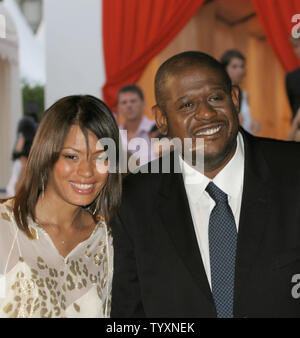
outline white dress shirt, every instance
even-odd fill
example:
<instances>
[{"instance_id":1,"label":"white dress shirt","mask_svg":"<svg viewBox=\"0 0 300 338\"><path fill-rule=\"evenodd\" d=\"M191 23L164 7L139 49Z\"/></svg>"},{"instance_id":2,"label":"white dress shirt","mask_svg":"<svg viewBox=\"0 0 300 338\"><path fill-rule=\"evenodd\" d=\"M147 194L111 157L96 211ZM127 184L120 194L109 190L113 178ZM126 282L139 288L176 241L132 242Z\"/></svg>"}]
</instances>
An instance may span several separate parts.
<instances>
[{"instance_id":1,"label":"white dress shirt","mask_svg":"<svg viewBox=\"0 0 300 338\"><path fill-rule=\"evenodd\" d=\"M211 286L210 260L209 253L209 240L208 235L209 219L211 212L215 206L215 202L205 190L210 181L211 181L219 188L228 195L228 201L233 213L236 225L238 230L241 206L244 174L244 145L242 135L238 132L237 143L237 147L234 155L224 168L217 174L213 180L203 175L180 158L180 163L185 187L198 243L203 263L210 286Z\"/></svg>"},{"instance_id":2,"label":"white dress shirt","mask_svg":"<svg viewBox=\"0 0 300 338\"><path fill-rule=\"evenodd\" d=\"M136 132L133 138L139 138L146 141L147 145L146 153L140 153L141 156L140 156L135 155L139 158L140 162L140 166L141 165L145 164L151 160L151 149L150 131L155 124L156 123L145 116L143 116L143 117L137 131ZM137 152L137 148L143 147L142 146L141 142L136 142L135 143L133 139L129 141L128 140L126 136L125 138L125 134L121 133L122 146L123 146L124 151L128 151L132 153L133 154ZM121 130L126 130L124 125L123 125L118 128Z\"/></svg>"}]
</instances>

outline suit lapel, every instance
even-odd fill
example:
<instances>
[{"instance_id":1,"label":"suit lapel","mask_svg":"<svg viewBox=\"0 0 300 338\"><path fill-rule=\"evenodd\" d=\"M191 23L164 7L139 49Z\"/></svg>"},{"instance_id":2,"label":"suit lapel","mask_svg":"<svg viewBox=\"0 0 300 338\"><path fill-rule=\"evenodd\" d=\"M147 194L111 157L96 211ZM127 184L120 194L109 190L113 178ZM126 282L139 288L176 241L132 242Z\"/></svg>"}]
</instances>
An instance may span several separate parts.
<instances>
[{"instance_id":1,"label":"suit lapel","mask_svg":"<svg viewBox=\"0 0 300 338\"><path fill-rule=\"evenodd\" d=\"M210 288L202 261L198 244L195 233L187 197L184 186L182 175L181 173L173 173L169 174L164 174L161 187L158 208L162 222L170 237L176 250L196 283L212 304L212 312L215 312L213 300ZM170 160L173 161L173 155Z\"/></svg>"},{"instance_id":2,"label":"suit lapel","mask_svg":"<svg viewBox=\"0 0 300 338\"><path fill-rule=\"evenodd\" d=\"M261 245L266 222L268 221L268 216L270 212L270 192L272 188L269 181L270 174L263 155L259 147L257 147L257 142L254 137L248 134L242 130L245 149L245 166L243 192L239 226L236 259L235 286L235 313L241 313L240 303L243 286L247 281L247 276L255 260L256 255Z\"/></svg>"}]
</instances>

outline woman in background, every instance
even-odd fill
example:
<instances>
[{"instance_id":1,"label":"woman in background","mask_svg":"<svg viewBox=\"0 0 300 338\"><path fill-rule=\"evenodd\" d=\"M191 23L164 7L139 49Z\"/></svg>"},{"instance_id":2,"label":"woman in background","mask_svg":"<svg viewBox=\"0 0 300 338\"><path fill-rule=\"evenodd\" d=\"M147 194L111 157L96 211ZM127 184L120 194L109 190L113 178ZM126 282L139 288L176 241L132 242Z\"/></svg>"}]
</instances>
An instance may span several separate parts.
<instances>
[{"instance_id":1,"label":"woman in background","mask_svg":"<svg viewBox=\"0 0 300 338\"><path fill-rule=\"evenodd\" d=\"M108 223L119 202L121 194L121 177L118 171L119 141L118 128L111 112L103 102L92 96L69 96L60 100L47 110L40 124L29 155L23 182L16 196L0 205L0 224L1 228L0 239L0 317L109 317L110 307L113 259L112 239ZM110 170L111 162L103 145L99 141L103 138L113 139L116 149L115 172Z\"/></svg>"},{"instance_id":2,"label":"woman in background","mask_svg":"<svg viewBox=\"0 0 300 338\"><path fill-rule=\"evenodd\" d=\"M16 191L20 188L25 172L26 163L29 155L30 150L36 131L37 127L37 123L33 119L33 118L28 116L24 116L18 123L17 134L17 139L16 144L13 151L12 158L13 162L12 173L6 188L6 196L11 197L15 195Z\"/></svg>"},{"instance_id":3,"label":"woman in background","mask_svg":"<svg viewBox=\"0 0 300 338\"><path fill-rule=\"evenodd\" d=\"M245 66L246 60L242 53L237 50L229 50L225 52L222 56L220 61L224 66L228 74L231 79L233 85L234 85L239 87L246 73ZM260 131L260 126L259 122L251 117L251 113L250 108L248 104L248 95L246 91L241 89L240 91L241 95L240 102L240 123L247 132L254 134Z\"/></svg>"}]
</instances>

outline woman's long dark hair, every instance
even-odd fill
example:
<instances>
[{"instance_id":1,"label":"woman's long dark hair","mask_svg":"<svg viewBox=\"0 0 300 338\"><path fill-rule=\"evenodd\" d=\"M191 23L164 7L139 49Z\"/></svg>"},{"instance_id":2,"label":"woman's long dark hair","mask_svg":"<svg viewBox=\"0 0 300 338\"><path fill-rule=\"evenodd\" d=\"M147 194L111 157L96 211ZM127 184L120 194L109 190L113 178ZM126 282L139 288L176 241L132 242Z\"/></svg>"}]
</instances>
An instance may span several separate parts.
<instances>
[{"instance_id":1,"label":"woman's long dark hair","mask_svg":"<svg viewBox=\"0 0 300 338\"><path fill-rule=\"evenodd\" d=\"M31 148L26 167L24 180L15 198L14 202L13 211L18 227L26 233L29 238L33 238L28 225L28 216L35 220L35 207L40 193L47 185L49 175L58 159L66 137L72 125L78 125L81 129L86 138L88 145L88 130L94 133L98 139L105 138L109 138L114 141L116 152L115 172L109 172L106 182L96 199L90 205L83 207L95 214L95 221L99 215L103 215L108 223L121 199L121 176L119 172L119 162L120 158L119 141L119 132L118 127L111 111L101 100L89 95L76 95L62 98L45 111L44 115L40 123Z\"/></svg>"},{"instance_id":2,"label":"woman's long dark hair","mask_svg":"<svg viewBox=\"0 0 300 338\"><path fill-rule=\"evenodd\" d=\"M233 58L237 58L240 59L245 62L246 60L245 56L238 50L234 49L230 49L232 50L228 50L221 56L220 63L224 66L225 70L226 68L229 64Z\"/></svg>"}]
</instances>

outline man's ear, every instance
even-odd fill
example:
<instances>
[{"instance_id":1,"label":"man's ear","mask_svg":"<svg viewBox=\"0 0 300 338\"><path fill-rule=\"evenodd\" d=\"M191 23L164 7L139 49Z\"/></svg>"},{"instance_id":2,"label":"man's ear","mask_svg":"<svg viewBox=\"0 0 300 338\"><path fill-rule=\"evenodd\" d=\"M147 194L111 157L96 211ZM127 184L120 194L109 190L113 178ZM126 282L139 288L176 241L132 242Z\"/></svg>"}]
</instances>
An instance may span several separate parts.
<instances>
[{"instance_id":1,"label":"man's ear","mask_svg":"<svg viewBox=\"0 0 300 338\"><path fill-rule=\"evenodd\" d=\"M168 133L168 128L167 119L165 114L162 110L158 105L156 105L152 107L152 111L155 117L155 120L158 127L162 135L167 135Z\"/></svg>"},{"instance_id":2,"label":"man's ear","mask_svg":"<svg viewBox=\"0 0 300 338\"><path fill-rule=\"evenodd\" d=\"M233 85L232 87L231 94L232 100L236 109L237 113L241 112L240 111L240 102L241 90L238 85Z\"/></svg>"}]
</instances>

